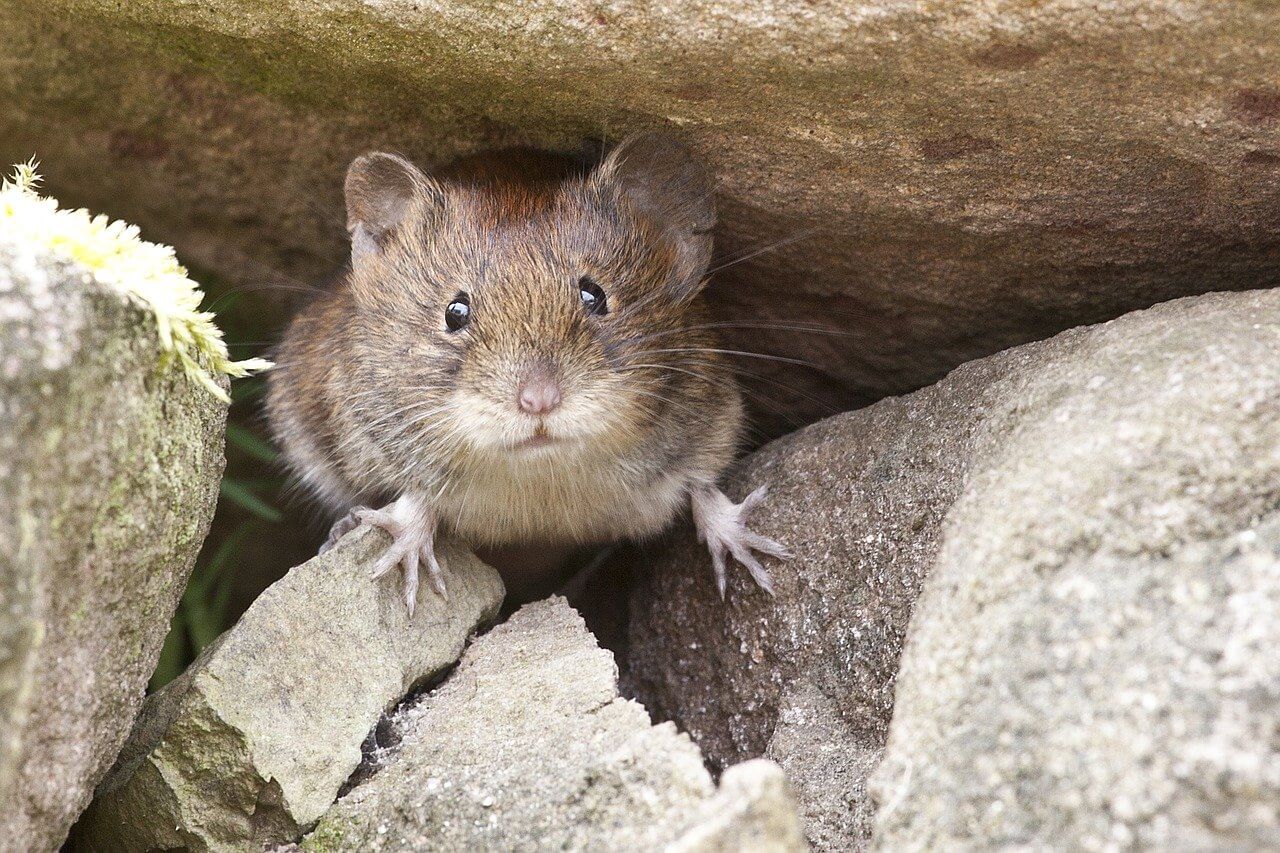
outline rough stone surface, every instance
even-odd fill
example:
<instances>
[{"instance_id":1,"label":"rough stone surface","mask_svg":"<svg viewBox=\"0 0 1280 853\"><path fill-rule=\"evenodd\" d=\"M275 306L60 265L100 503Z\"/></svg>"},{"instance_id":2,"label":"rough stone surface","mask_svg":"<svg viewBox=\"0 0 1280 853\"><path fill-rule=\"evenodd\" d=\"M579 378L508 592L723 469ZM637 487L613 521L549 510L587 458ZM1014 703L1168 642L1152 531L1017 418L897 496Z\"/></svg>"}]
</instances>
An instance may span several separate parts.
<instances>
[{"instance_id":1,"label":"rough stone surface","mask_svg":"<svg viewBox=\"0 0 1280 853\"><path fill-rule=\"evenodd\" d=\"M1199 536L1228 536L1277 503L1277 410L1280 400L1280 290L1180 300L968 364L932 387L824 421L774 442L741 462L727 480L735 500L766 483L771 493L755 519L755 528L792 546L796 557L783 564L770 561L778 593L772 600L755 588L743 570L732 575L726 604L716 594L708 558L687 528L646 550L632 596L624 662L628 689L660 719L675 720L719 767L764 754L787 770L814 846L840 850L868 842L873 814L865 779L879 762L894 704L894 680L914 599L932 566L950 560L970 573L934 589L935 646L953 656L929 664L931 652L920 652L911 701L933 696L904 726L899 748L925 780L914 779L896 820L947 812L953 831L966 812L930 799L964 776L979 791L983 783L969 775L983 745L994 749L998 723L1032 725L995 712L1012 678L980 682L982 654L1051 636L1048 623L1026 626L1016 618L1019 585L1053 573L1052 565L1122 552L1150 558ZM932 750L966 739L964 726L928 730L931 717L983 725L992 740L956 751L945 777L921 770ZM974 584L971 607L945 620L961 582ZM885 832L894 843L930 845L930 838L906 828ZM935 666L971 667L951 674L952 692L935 683ZM1006 756L1016 762L1024 745L1016 736ZM1037 652L1008 659L1031 668ZM1047 689L1027 670L1028 690ZM1140 664L1170 678L1155 660ZM1061 697L1053 690L1039 695L1048 703ZM1084 713L1084 703L1060 711ZM1068 659L1084 650L1065 646Z\"/></svg>"},{"instance_id":2,"label":"rough stone surface","mask_svg":"<svg viewBox=\"0 0 1280 853\"><path fill-rule=\"evenodd\" d=\"M802 358L814 367L747 359L741 364L766 435L866 400L919 387L968 359L1180 295L1280 284L1275 255L1280 238L1280 84L1280 5L1212 0L905 0L781 2L777 0L702 0L656 7L631 0L539 0L517 4L470 0L285 0L271 3L86 0L0 0L5 26L0 34L0 162L38 154L57 195L140 223L191 261L252 292L258 312L269 294L288 296L337 268L344 255L340 178L352 155L371 147L395 148L428 165L474 147L523 141L575 149L584 140L663 126L687 139L719 177L724 263L761 253L726 269L711 292L718 313L730 348Z\"/></svg>"},{"instance_id":3,"label":"rough stone surface","mask_svg":"<svg viewBox=\"0 0 1280 853\"><path fill-rule=\"evenodd\" d=\"M384 533L366 528L348 536L333 550L298 567L274 585L178 679L149 698L118 763L72 836L78 849L245 849L297 839L329 807L362 758L361 745L381 716L415 686L442 673L456 661L474 630L496 617L504 593L497 573L460 547L448 544L443 552L449 601L424 591L411 621L401 598L398 575L375 582L368 577L370 563L390 542Z\"/></svg>"},{"instance_id":4,"label":"rough stone surface","mask_svg":"<svg viewBox=\"0 0 1280 853\"><path fill-rule=\"evenodd\" d=\"M1280 845L1280 449L1280 293L1177 303L1077 336L1083 358L1046 359L1057 342L1036 349L1023 372L1018 411L990 421L1007 439L971 481L947 519L942 548L919 601L902 664L889 743L874 782L877 845L883 849L1048 848L1068 839L1081 849L1261 850Z\"/></svg>"},{"instance_id":5,"label":"rough stone surface","mask_svg":"<svg viewBox=\"0 0 1280 853\"><path fill-rule=\"evenodd\" d=\"M148 315L74 265L61 262L0 236L0 849L52 850L58 847L126 738L214 508L223 461L222 431L227 407L161 360L156 328Z\"/></svg>"},{"instance_id":6,"label":"rough stone surface","mask_svg":"<svg viewBox=\"0 0 1280 853\"><path fill-rule=\"evenodd\" d=\"M675 849L704 851L805 849L795 810L780 770L768 761L731 769L717 792L695 746L669 723L653 727L643 707L617 695L617 671L610 653L599 648L578 614L560 598L529 604L471 646L456 672L438 688L397 712L385 737L392 743L377 758L373 774L338 801L302 845L310 850L609 849L652 850L671 843Z\"/></svg>"}]
</instances>

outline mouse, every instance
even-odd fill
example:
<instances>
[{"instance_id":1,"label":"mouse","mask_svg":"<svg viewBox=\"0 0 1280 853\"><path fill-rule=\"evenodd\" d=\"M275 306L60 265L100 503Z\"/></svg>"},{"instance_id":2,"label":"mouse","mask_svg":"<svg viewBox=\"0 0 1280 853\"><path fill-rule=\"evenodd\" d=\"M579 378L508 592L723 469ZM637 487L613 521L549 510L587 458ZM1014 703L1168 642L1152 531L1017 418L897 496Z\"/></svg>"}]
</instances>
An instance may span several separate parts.
<instances>
[{"instance_id":1,"label":"mouse","mask_svg":"<svg viewBox=\"0 0 1280 853\"><path fill-rule=\"evenodd\" d=\"M768 494L763 485L735 504L717 483L740 449L745 419L741 390L715 334L703 293L709 279L716 219L713 176L683 143L662 132L629 136L593 162L530 148L475 153L428 174L400 154L362 153L347 168L344 190L351 259L333 285L298 311L276 347L265 407L271 431L293 476L335 519L322 552L358 525L379 526L393 539L371 568L376 579L400 568L404 601L412 616L422 572L437 595L448 596L434 542L445 532L477 548L501 548L528 542L571 548L652 539L688 513L711 557L714 582L724 600L729 557L745 568L759 588L773 595L773 582L762 558L787 559L784 545L751 529L748 518Z\"/></svg>"}]
</instances>

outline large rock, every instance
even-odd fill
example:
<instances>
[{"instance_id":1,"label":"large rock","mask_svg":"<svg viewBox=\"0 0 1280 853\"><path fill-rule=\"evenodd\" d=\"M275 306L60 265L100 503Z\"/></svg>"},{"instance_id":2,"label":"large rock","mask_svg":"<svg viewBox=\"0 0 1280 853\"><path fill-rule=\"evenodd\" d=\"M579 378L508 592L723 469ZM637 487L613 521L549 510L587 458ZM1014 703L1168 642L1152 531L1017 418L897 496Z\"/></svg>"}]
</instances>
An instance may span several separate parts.
<instances>
[{"instance_id":1,"label":"large rock","mask_svg":"<svg viewBox=\"0 0 1280 853\"><path fill-rule=\"evenodd\" d=\"M530 604L474 643L455 672L441 686L400 710L381 734L388 744L367 770L365 780L339 800L302 845L310 850L531 850L600 849L715 851L805 849L797 817L780 769L765 761L730 768L717 792L694 744L669 723L653 727L643 707L617 695L617 671L610 653L599 648L579 616L560 598Z\"/></svg>"},{"instance_id":2,"label":"large rock","mask_svg":"<svg viewBox=\"0 0 1280 853\"><path fill-rule=\"evenodd\" d=\"M992 423L1007 439L971 481L947 519L942 546L917 606L898 683L897 704L885 758L875 777L877 845L883 849L1049 848L1067 839L1081 849L1259 850L1280 848L1280 469L1280 292L1177 303L1075 337L1081 351L1076 358L1046 360L1057 342L1039 348L1023 371L1018 410L996 414Z\"/></svg>"},{"instance_id":3,"label":"large rock","mask_svg":"<svg viewBox=\"0 0 1280 853\"><path fill-rule=\"evenodd\" d=\"M666 127L686 138L719 179L724 263L764 252L726 269L711 294L720 318L748 326L723 329L730 348L799 357L814 367L744 360L745 378L770 434L881 395L917 388L968 359L1183 294L1280 284L1274 249L1280 237L1280 84L1280 8L1275 3L1186 0L899 2L707 0L665 5L548 0L519 3L298 0L271 3L86 0L4 0L0 48L0 160L40 155L55 187L71 199L127 216L178 246L185 257L262 297L293 294L335 269L345 254L340 179L348 160L367 147L396 148L429 165L471 148L523 140L566 148L640 129Z\"/></svg>"},{"instance_id":4,"label":"large rock","mask_svg":"<svg viewBox=\"0 0 1280 853\"><path fill-rule=\"evenodd\" d=\"M362 759L362 744L382 715L414 688L441 674L457 660L473 631L496 617L504 592L496 572L457 545L442 545L449 600L426 592L411 620L400 595L398 574L374 583L368 569L390 540L385 534L366 528L344 538L335 549L296 568L274 585L178 679L148 699L128 744L72 837L78 849L145 850L155 849L242 850L297 839L332 803Z\"/></svg>"},{"instance_id":5,"label":"large rock","mask_svg":"<svg viewBox=\"0 0 1280 853\"><path fill-rule=\"evenodd\" d=\"M1132 601L1071 566L1130 554L1138 562L1180 552L1191 540L1234 535L1280 498L1277 410L1280 400L1280 290L1180 300L969 364L922 391L827 420L770 444L739 464L727 481L733 498L768 483L771 492L754 525L796 551L789 563L771 562L778 597L768 598L741 571L732 576L726 604L716 594L708 558L689 530L679 531L646 554L632 598L625 651L628 688L659 718L677 721L719 767L761 754L780 762L791 778L814 846L838 850L868 842L873 811L865 782L880 760L894 703L895 678L908 620L925 575L940 571L918 638L911 687L898 697L904 717L890 789L904 788L886 846L948 846L943 826L958 833L966 814L944 792L984 791L988 780L972 775L985 749L1000 747L1004 783L1033 746L1020 737L1000 741L999 730L1044 732L1087 707L1050 690L1047 672L1079 665L1088 644L1053 646L1054 624L1016 605L1101 592L1089 602ZM1009 690L1033 694L1047 705L1000 707ZM1169 665L1156 659L1133 661L1156 678L1173 678ZM1018 766L1025 773L1068 773L1066 765ZM1162 578L1150 568L1116 585ZM1122 620L1124 611L1106 609L1096 618ZM1167 708L1173 694L1157 691L1157 707ZM1150 591L1157 598L1176 595L1171 587ZM984 736L967 741L970 726L979 726ZM946 744L941 767L928 766ZM1211 597L1226 603L1226 586ZM1021 788L998 788L1013 799ZM1064 585L1036 582L1061 576ZM922 828L937 820L935 837Z\"/></svg>"},{"instance_id":6,"label":"large rock","mask_svg":"<svg viewBox=\"0 0 1280 853\"><path fill-rule=\"evenodd\" d=\"M164 359L153 313L123 294L129 280L106 284L87 268L61 259L15 235L13 219L0 215L0 850L55 850L114 759L139 707L166 632L213 513L223 461L222 433L227 406ZM19 197L0 193L0 214Z\"/></svg>"}]
</instances>

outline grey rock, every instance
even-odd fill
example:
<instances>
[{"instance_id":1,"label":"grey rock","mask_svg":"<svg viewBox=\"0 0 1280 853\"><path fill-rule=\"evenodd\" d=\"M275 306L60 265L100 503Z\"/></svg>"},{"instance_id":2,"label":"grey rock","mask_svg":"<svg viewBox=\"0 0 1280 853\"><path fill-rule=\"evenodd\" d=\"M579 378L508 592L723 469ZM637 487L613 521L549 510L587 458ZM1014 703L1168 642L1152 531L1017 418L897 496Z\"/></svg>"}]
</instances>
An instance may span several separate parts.
<instances>
[{"instance_id":1,"label":"grey rock","mask_svg":"<svg viewBox=\"0 0 1280 853\"><path fill-rule=\"evenodd\" d=\"M722 776L716 794L702 805L692 826L665 848L672 853L736 853L743 851L775 852L807 850L806 844L786 775L779 766L771 761L756 759L729 767Z\"/></svg>"},{"instance_id":2,"label":"grey rock","mask_svg":"<svg viewBox=\"0 0 1280 853\"><path fill-rule=\"evenodd\" d=\"M974 604L948 621L959 584L990 580L968 594L1011 597L1049 566L1096 548L1150 555L1178 547L1198 529L1231 536L1274 506L1280 479L1270 480L1275 457L1280 291L1183 299L967 364L932 387L824 421L774 442L742 461L728 477L727 492L736 499L767 483L771 494L753 522L759 531L791 545L796 557L785 563L770 562L778 593L773 600L753 587L744 570L733 574L726 604L716 595L707 555L685 528L642 554L625 634L624 682L658 719L674 720L721 767L762 754L778 762L789 775L813 846L838 850L869 843L874 808L865 786L885 747L905 631L924 578L949 559L973 574L936 582L928 635L960 656L1013 649L1030 640L1010 602L1008 631L986 624L995 614ZM898 747L919 775L943 735L927 727L960 718L998 725L998 690L1014 690L1012 678L979 685L954 672L950 694L932 652L920 651L910 697L935 696L903 723ZM949 784L971 776L981 751L975 741L972 751L958 750L948 776L908 787L932 792L892 810L898 822L944 812L958 823L966 813L941 799ZM930 842L920 832L885 828L886 845ZM969 704L968 690L983 691L984 703ZM1026 744L1014 737L1010 762ZM947 729L947 737L964 740L964 729Z\"/></svg>"},{"instance_id":3,"label":"grey rock","mask_svg":"<svg viewBox=\"0 0 1280 853\"><path fill-rule=\"evenodd\" d=\"M294 569L274 585L178 679L149 698L119 762L78 825L72 839L80 849L130 849L246 850L297 839L332 803L362 759L361 746L381 716L418 685L441 674L457 660L473 631L496 617L504 592L496 572L458 545L442 545L449 600L424 591L412 620L408 617L395 574L375 583L369 576L370 564L390 542L385 533L365 528L345 537L333 550Z\"/></svg>"},{"instance_id":4,"label":"grey rock","mask_svg":"<svg viewBox=\"0 0 1280 853\"><path fill-rule=\"evenodd\" d=\"M0 235L0 850L56 850L125 740L214 509L223 462L223 428L227 407L162 359L155 323L144 311L84 270Z\"/></svg>"},{"instance_id":5,"label":"grey rock","mask_svg":"<svg viewBox=\"0 0 1280 853\"><path fill-rule=\"evenodd\" d=\"M1263 0L1056 0L1052 3L970 2L704 0L662 5L565 0L495 3L472 0L294 0L284 3L82 0L7 0L0 46L0 163L39 155L59 195L139 223L233 286L253 286L254 301L288 297L336 268L345 252L340 176L352 156L373 146L398 150L428 165L473 148L525 141L569 149L636 130L666 128L684 137L711 166L720 184L722 262L755 256L726 268L710 294L725 333L728 348L798 357L816 366L742 361L759 424L770 436L865 400L917 388L969 359L1185 294L1280 284L1274 249L1280 233L1280 86L1280 6Z\"/></svg>"},{"instance_id":6,"label":"grey rock","mask_svg":"<svg viewBox=\"0 0 1280 853\"><path fill-rule=\"evenodd\" d=\"M1280 292L1179 302L1035 348L1025 366L1016 408L994 413L986 427L1006 437L1001 447L973 477L947 520L943 545L917 606L898 683L897 704L885 758L874 779L877 847L888 850L1058 846L1066 839L1080 849L1275 849L1280 843L1280 493Z\"/></svg>"},{"instance_id":7,"label":"grey rock","mask_svg":"<svg viewBox=\"0 0 1280 853\"><path fill-rule=\"evenodd\" d=\"M604 849L763 850L804 850L796 813L780 770L769 761L732 769L717 792L694 744L669 723L653 727L643 707L618 695L613 656L599 648L580 617L560 598L527 605L500 626L475 641L452 676L439 687L399 711L392 722L395 744L380 755L373 774L339 800L302 844L310 850Z\"/></svg>"}]
</instances>

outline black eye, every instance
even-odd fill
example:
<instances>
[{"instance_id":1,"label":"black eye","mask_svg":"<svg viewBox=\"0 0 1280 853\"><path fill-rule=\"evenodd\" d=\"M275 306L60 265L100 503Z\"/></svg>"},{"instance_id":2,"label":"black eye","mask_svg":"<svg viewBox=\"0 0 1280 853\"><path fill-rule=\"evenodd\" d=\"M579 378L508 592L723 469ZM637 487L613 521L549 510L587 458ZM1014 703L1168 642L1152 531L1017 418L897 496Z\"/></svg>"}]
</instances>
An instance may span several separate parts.
<instances>
[{"instance_id":1,"label":"black eye","mask_svg":"<svg viewBox=\"0 0 1280 853\"><path fill-rule=\"evenodd\" d=\"M445 320L447 329L451 332L457 332L469 324L471 312L468 295L460 291L446 307L445 312Z\"/></svg>"},{"instance_id":2,"label":"black eye","mask_svg":"<svg viewBox=\"0 0 1280 853\"><path fill-rule=\"evenodd\" d=\"M608 311L607 300L604 292L598 284L589 277L582 277L579 282L580 296L584 308L590 313L596 315L605 315Z\"/></svg>"}]
</instances>

